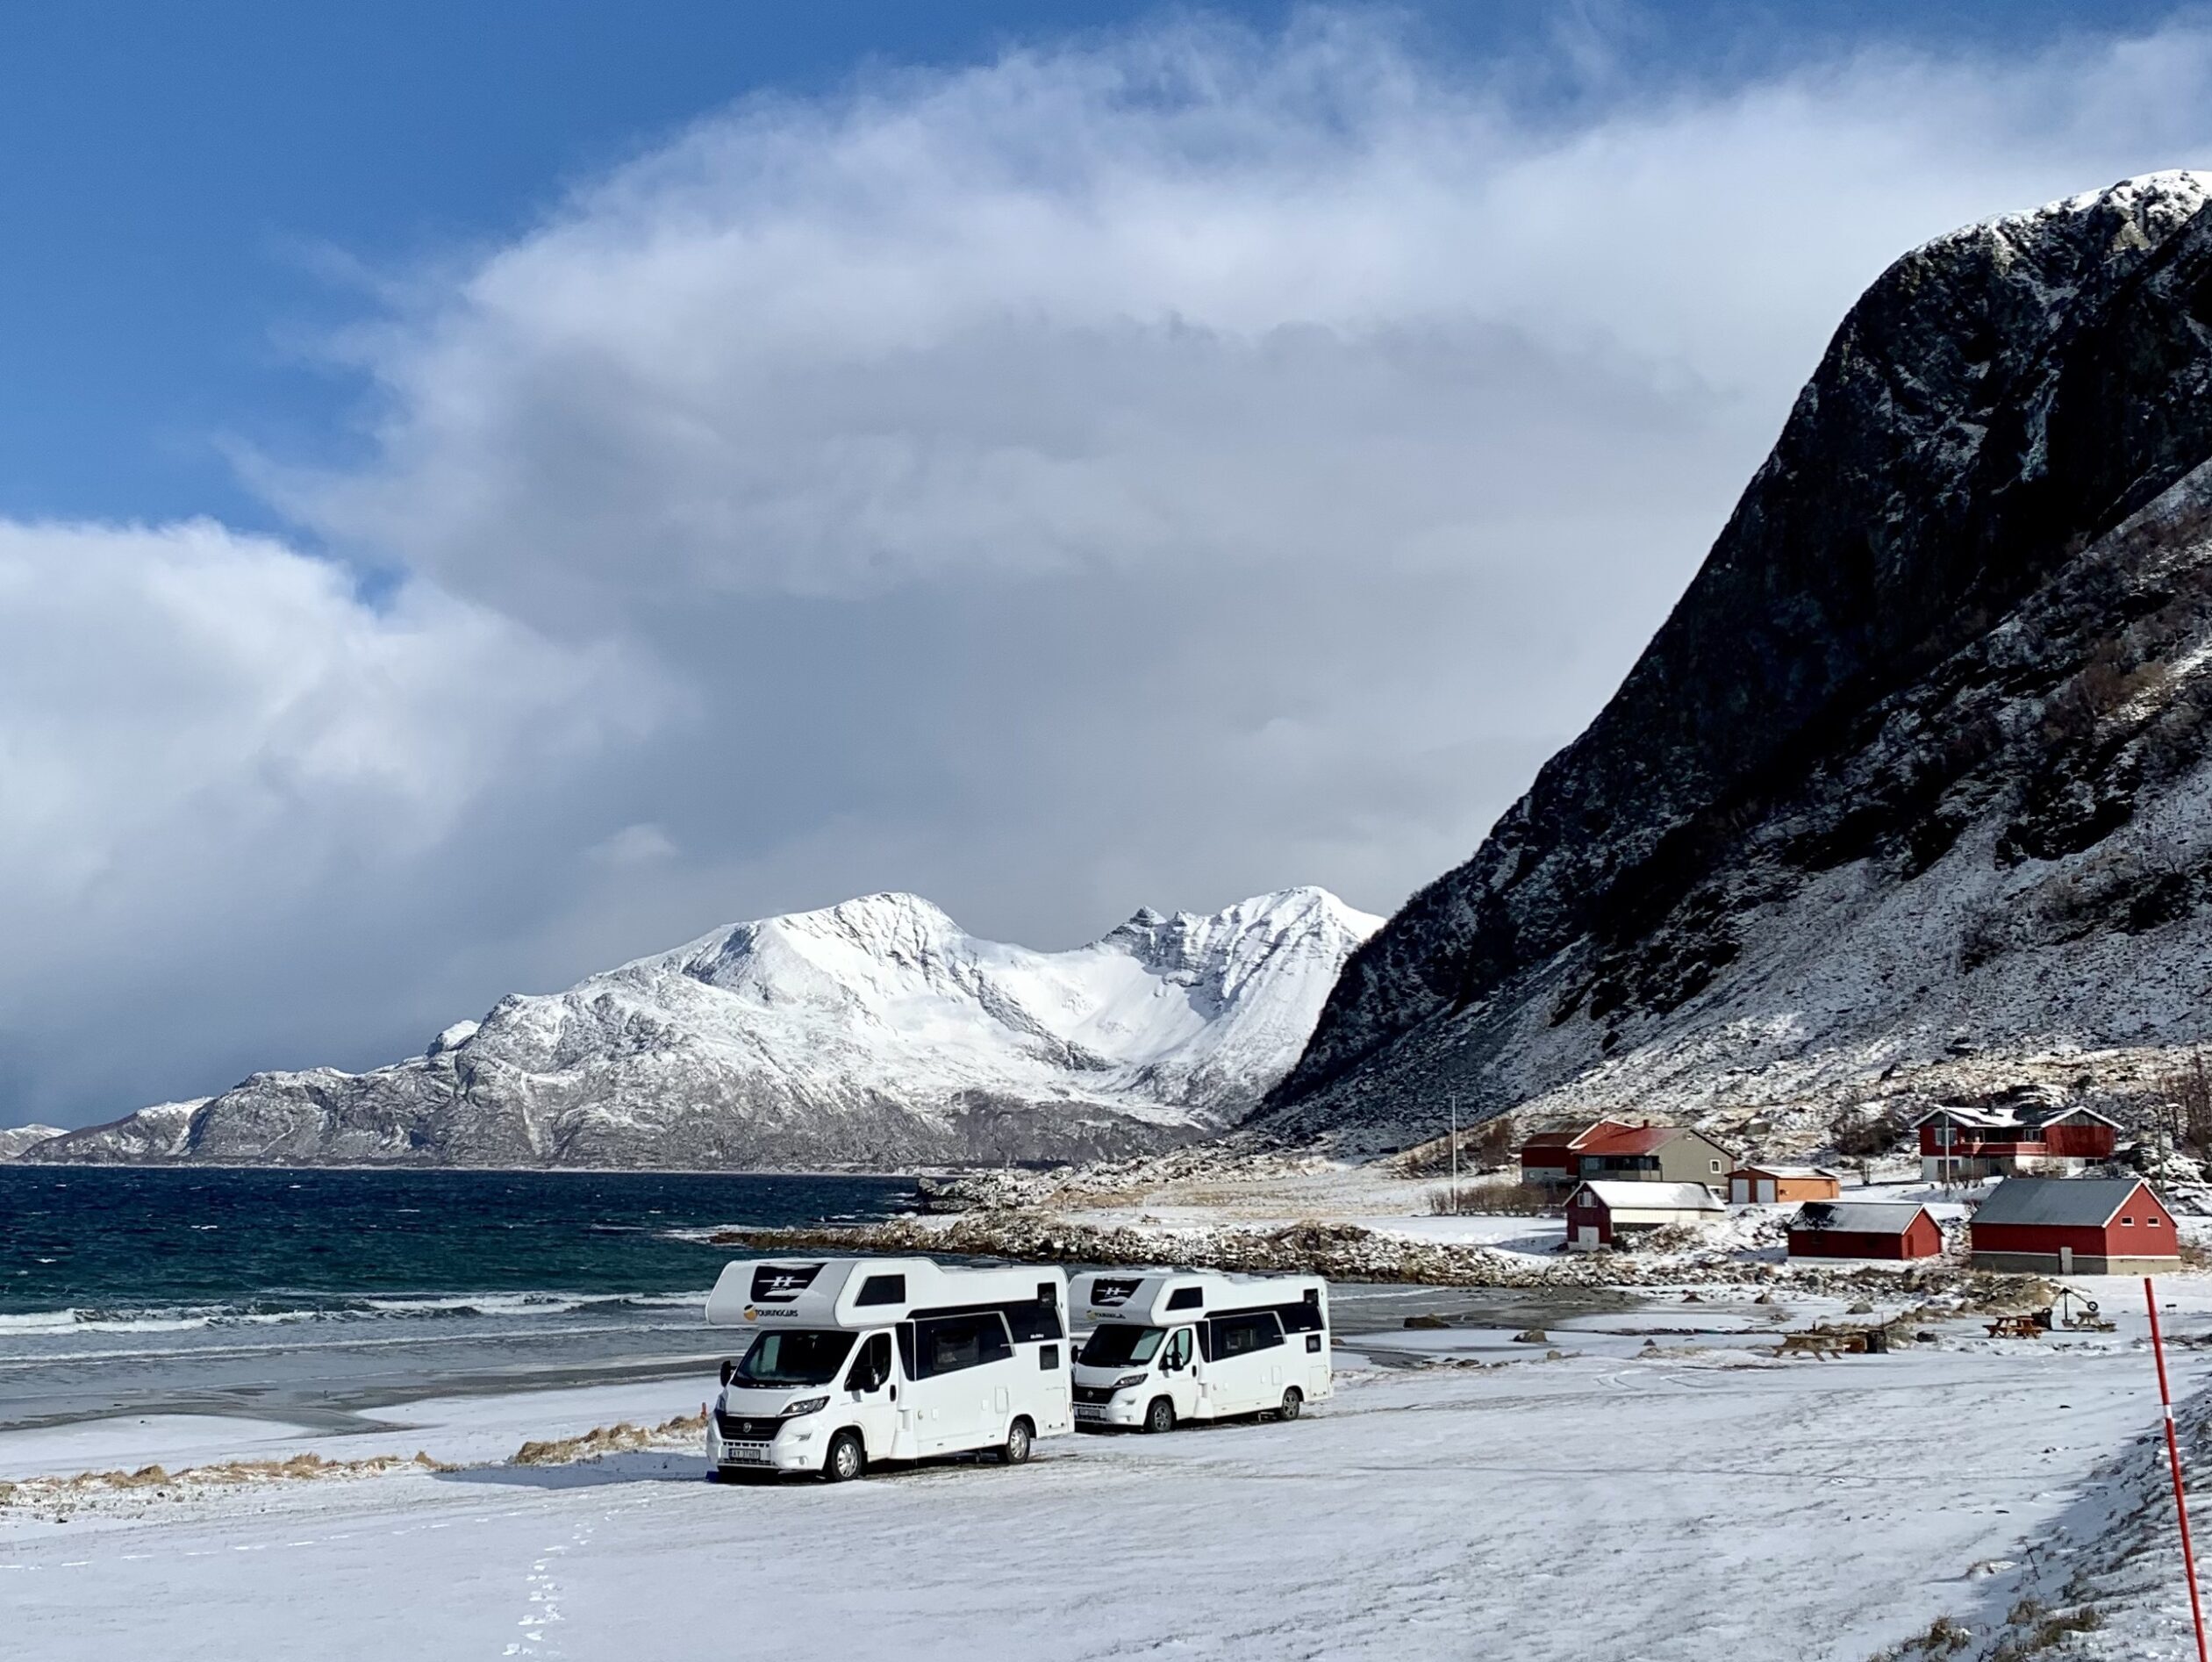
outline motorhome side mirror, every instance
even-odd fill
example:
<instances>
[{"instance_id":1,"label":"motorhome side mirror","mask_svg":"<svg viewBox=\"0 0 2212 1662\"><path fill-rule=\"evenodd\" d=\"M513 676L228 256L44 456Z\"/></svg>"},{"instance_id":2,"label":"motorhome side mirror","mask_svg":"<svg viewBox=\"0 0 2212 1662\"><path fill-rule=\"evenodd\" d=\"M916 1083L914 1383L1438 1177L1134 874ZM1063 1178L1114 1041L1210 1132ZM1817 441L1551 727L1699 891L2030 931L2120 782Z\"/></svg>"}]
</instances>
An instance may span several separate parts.
<instances>
[{"instance_id":1,"label":"motorhome side mirror","mask_svg":"<svg viewBox=\"0 0 2212 1662\"><path fill-rule=\"evenodd\" d=\"M719 1380L721 1385L726 1387L731 1383L735 1369L734 1361L726 1358L721 1362L719 1369Z\"/></svg>"}]
</instances>

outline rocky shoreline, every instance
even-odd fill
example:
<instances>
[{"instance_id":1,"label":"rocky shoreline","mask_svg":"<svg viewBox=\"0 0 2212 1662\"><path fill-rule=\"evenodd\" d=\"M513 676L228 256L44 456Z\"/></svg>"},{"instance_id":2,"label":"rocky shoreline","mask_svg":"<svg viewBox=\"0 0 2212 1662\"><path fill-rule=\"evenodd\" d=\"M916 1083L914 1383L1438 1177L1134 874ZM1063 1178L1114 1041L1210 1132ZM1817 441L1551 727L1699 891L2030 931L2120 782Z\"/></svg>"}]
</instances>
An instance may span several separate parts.
<instances>
[{"instance_id":1,"label":"rocky shoreline","mask_svg":"<svg viewBox=\"0 0 2212 1662\"><path fill-rule=\"evenodd\" d=\"M970 1212L941 1223L908 1219L836 1228L721 1229L704 1237L712 1244L748 1250L949 1255L1085 1265L1170 1264L1246 1273L1317 1273L1339 1281L1484 1288L1745 1286L1814 1295L1953 1295L1979 1309L2033 1301L2030 1280L1974 1273L1950 1258L1896 1266L1773 1262L1717 1251L1678 1253L1600 1252L1539 1257L1476 1245L1408 1240L1346 1223L1307 1221L1273 1227L1220 1226L1173 1230L1091 1224L1045 1213Z\"/></svg>"}]
</instances>

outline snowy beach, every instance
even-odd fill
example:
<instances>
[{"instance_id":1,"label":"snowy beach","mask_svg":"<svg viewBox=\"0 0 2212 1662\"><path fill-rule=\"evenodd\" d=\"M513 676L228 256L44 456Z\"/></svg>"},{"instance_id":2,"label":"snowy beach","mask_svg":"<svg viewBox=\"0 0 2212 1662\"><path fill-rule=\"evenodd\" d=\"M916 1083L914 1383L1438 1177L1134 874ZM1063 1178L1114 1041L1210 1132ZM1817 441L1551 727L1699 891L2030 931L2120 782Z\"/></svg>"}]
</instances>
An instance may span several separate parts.
<instances>
[{"instance_id":1,"label":"snowy beach","mask_svg":"<svg viewBox=\"0 0 2212 1662\"><path fill-rule=\"evenodd\" d=\"M426 1456L452 1470L406 1465L387 1475L98 1493L0 1505L0 1594L22 1653L43 1658L451 1655L672 1658L734 1642L770 1654L803 1640L886 1647L903 1656L1106 1658L1132 1654L1674 1658L1723 1653L1858 1661L1948 1616L1984 1630L2017 1601L2032 1551L2050 1551L2054 1527L2113 1502L2107 1466L2156 1431L2158 1409L2139 1306L2121 1282L2093 1286L2120 1321L2115 1333L1994 1341L1970 1318L1944 1323L1940 1343L1882 1357L1781 1361L1738 1310L1597 1316L1550 1336L1558 1360L1497 1329L1462 1328L1345 1340L1340 1397L1298 1424L1244 1423L1153 1437L1059 1437L1022 1470L962 1462L896 1471L844 1486L713 1485L694 1444L545 1466L511 1462L520 1443L694 1413L712 1386L699 1379L419 1402L378 1414L390 1430L331 1438L279 1425L201 1418L110 1422L0 1436L0 1475L201 1464L230 1458ZM2177 1391L2206 1382L2212 1292L2185 1278L2170 1286ZM2159 1651L2169 1583L2151 1587L2130 1655ZM1396 1365L1362 1367L1364 1345Z\"/></svg>"}]
</instances>

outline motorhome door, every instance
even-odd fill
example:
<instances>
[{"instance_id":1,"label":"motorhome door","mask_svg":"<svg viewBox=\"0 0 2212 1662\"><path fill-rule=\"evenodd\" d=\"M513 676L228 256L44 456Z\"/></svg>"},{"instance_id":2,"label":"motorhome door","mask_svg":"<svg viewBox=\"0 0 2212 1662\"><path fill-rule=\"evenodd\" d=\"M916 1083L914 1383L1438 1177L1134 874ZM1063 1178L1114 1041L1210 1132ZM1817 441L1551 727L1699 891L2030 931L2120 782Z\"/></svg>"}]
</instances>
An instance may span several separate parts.
<instances>
[{"instance_id":1,"label":"motorhome door","mask_svg":"<svg viewBox=\"0 0 2212 1662\"><path fill-rule=\"evenodd\" d=\"M1178 1420L1187 1420L1197 1415L1199 1401L1197 1371L1194 1365L1197 1356L1195 1329L1185 1327L1175 1329L1167 1342L1161 1363L1161 1376L1166 1381Z\"/></svg>"},{"instance_id":2,"label":"motorhome door","mask_svg":"<svg viewBox=\"0 0 2212 1662\"><path fill-rule=\"evenodd\" d=\"M867 1336L858 1347L842 1382L851 1422L862 1429L866 1453L871 1460L892 1458L898 1426L900 1387L890 1331L881 1331Z\"/></svg>"}]
</instances>

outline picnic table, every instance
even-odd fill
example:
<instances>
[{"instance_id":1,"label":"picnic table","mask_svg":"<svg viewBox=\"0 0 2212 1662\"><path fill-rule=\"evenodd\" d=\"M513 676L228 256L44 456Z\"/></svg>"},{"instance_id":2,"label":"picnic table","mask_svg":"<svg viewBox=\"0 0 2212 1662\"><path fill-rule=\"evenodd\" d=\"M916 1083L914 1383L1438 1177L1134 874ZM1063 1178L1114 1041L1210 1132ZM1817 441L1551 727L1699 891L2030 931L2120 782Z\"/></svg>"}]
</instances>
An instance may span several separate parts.
<instances>
[{"instance_id":1,"label":"picnic table","mask_svg":"<svg viewBox=\"0 0 2212 1662\"><path fill-rule=\"evenodd\" d=\"M2015 1313L1999 1315L1986 1325L1987 1333L1994 1337L2039 1338L2047 1327L2047 1319L2040 1313Z\"/></svg>"}]
</instances>

